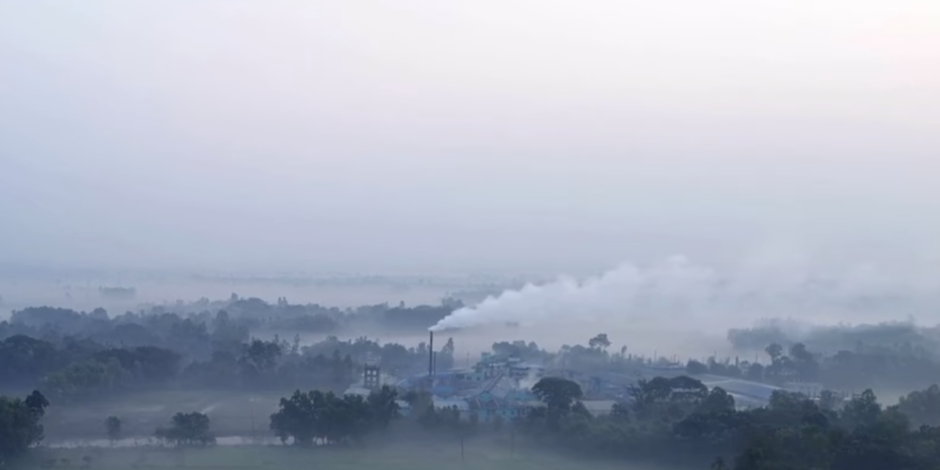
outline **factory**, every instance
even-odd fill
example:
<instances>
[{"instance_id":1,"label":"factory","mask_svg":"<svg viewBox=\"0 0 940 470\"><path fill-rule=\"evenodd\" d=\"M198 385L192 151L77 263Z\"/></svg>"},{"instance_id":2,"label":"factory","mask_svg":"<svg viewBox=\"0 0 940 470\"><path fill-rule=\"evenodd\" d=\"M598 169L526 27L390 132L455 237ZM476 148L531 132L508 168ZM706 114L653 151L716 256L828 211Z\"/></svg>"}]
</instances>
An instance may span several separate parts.
<instances>
[{"instance_id":1,"label":"factory","mask_svg":"<svg viewBox=\"0 0 940 470\"><path fill-rule=\"evenodd\" d=\"M594 416L607 415L616 403L628 403L632 401L630 390L642 379L650 379L657 376L672 377L686 374L685 368L680 365L642 367L629 373L599 372L593 373L564 369L548 369L545 365L525 362L520 358L483 353L477 363L471 367L437 371L436 367L433 332L430 332L428 373L397 380L382 376L376 365L365 368L362 386L352 387L346 393L367 394L381 383L392 383L402 394L411 391L423 391L429 393L435 408L456 408L463 419L474 419L480 422L499 420L511 420L524 416L531 407L541 406L542 402L530 389L539 379L547 375L569 379L579 384L584 392L583 404ZM710 389L720 387L733 396L738 407L743 409L767 405L774 391L792 389L739 379L708 375L695 377ZM398 401L404 415L410 413L409 405L403 401ZM801 389L792 391L807 392Z\"/></svg>"}]
</instances>

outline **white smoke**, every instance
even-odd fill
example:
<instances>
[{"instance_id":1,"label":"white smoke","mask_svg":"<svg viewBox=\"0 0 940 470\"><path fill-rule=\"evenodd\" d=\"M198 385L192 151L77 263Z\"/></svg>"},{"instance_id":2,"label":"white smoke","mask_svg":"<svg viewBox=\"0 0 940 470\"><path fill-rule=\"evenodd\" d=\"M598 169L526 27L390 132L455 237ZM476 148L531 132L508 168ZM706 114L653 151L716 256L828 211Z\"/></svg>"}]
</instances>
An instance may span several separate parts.
<instances>
[{"instance_id":1,"label":"white smoke","mask_svg":"<svg viewBox=\"0 0 940 470\"><path fill-rule=\"evenodd\" d=\"M880 272L872 265L864 265L836 274L767 266L752 266L729 273L694 264L680 256L646 267L625 264L602 275L581 280L565 277L543 285L527 285L521 289L506 291L477 305L459 309L432 327L431 331L510 323L525 326L557 323L560 329L572 322L638 325L653 324L693 327L710 324L719 328L747 325L762 318L784 317L817 323L904 319L936 309L940 295L936 288L923 289L924 283Z\"/></svg>"}]
</instances>

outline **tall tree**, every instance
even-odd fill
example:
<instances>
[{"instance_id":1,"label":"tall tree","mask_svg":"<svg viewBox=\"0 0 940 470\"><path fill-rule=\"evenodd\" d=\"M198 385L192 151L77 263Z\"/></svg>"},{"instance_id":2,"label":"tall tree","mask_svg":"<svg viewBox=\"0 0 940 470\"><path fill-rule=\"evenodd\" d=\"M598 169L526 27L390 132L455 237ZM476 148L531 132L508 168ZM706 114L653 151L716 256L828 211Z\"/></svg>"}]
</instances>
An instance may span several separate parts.
<instances>
[{"instance_id":1,"label":"tall tree","mask_svg":"<svg viewBox=\"0 0 940 470\"><path fill-rule=\"evenodd\" d=\"M109 416L104 422L107 435L109 439L113 442L119 440L121 435L122 429L122 421L118 417L114 416Z\"/></svg>"},{"instance_id":2,"label":"tall tree","mask_svg":"<svg viewBox=\"0 0 940 470\"><path fill-rule=\"evenodd\" d=\"M611 344L606 333L600 333L594 337L589 340L589 346L593 349L607 349Z\"/></svg>"},{"instance_id":3,"label":"tall tree","mask_svg":"<svg viewBox=\"0 0 940 470\"><path fill-rule=\"evenodd\" d=\"M532 388L532 392L542 400L547 406L550 409L568 410L575 400L579 399L583 396L583 392L580 386L576 383L568 379L553 377L546 377L539 380Z\"/></svg>"},{"instance_id":4,"label":"tall tree","mask_svg":"<svg viewBox=\"0 0 940 470\"><path fill-rule=\"evenodd\" d=\"M41 442L44 437L44 430L41 420L49 403L40 392L34 391L24 400L0 396L0 467L4 466L10 460L20 456L31 447Z\"/></svg>"}]
</instances>

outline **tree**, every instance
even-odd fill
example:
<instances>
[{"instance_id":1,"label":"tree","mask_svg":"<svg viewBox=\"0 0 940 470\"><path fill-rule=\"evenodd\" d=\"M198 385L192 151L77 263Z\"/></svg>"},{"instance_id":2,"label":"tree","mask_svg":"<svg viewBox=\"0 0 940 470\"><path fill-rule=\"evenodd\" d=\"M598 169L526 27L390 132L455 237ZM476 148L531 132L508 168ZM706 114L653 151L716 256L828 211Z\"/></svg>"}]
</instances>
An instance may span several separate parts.
<instances>
[{"instance_id":1,"label":"tree","mask_svg":"<svg viewBox=\"0 0 940 470\"><path fill-rule=\"evenodd\" d=\"M780 344L772 343L766 347L765 351L771 359L772 363L776 363L783 355L783 348Z\"/></svg>"},{"instance_id":2,"label":"tree","mask_svg":"<svg viewBox=\"0 0 940 470\"><path fill-rule=\"evenodd\" d=\"M546 404L549 409L569 410L573 402L583 396L583 392L580 386L576 383L568 379L553 377L546 377L539 380L532 388L532 392L542 400Z\"/></svg>"},{"instance_id":3,"label":"tree","mask_svg":"<svg viewBox=\"0 0 940 470\"><path fill-rule=\"evenodd\" d=\"M686 372L691 375L699 375L704 374L708 372L708 366L698 361L693 360L689 360L686 367Z\"/></svg>"},{"instance_id":4,"label":"tree","mask_svg":"<svg viewBox=\"0 0 940 470\"><path fill-rule=\"evenodd\" d=\"M600 333L594 337L589 340L589 346L593 349L607 349L611 344L606 333Z\"/></svg>"},{"instance_id":5,"label":"tree","mask_svg":"<svg viewBox=\"0 0 940 470\"><path fill-rule=\"evenodd\" d=\"M795 343L790 348L789 356L792 362L792 366L799 377L804 380L815 380L818 374L819 366L815 356L807 350L806 346L802 343Z\"/></svg>"},{"instance_id":6,"label":"tree","mask_svg":"<svg viewBox=\"0 0 940 470\"><path fill-rule=\"evenodd\" d=\"M683 403L692 404L700 402L708 396L708 389L701 381L685 376L680 376L671 378L657 377L650 380L641 379L630 390L634 400L634 405L638 410L661 403Z\"/></svg>"},{"instance_id":7,"label":"tree","mask_svg":"<svg viewBox=\"0 0 940 470\"><path fill-rule=\"evenodd\" d=\"M45 377L42 381L42 386L54 397L64 401L80 399L114 391L123 385L128 375L127 371L121 367L120 363L117 359L112 357L106 361L91 359L73 363L61 370Z\"/></svg>"},{"instance_id":8,"label":"tree","mask_svg":"<svg viewBox=\"0 0 940 470\"><path fill-rule=\"evenodd\" d=\"M850 400L845 406L843 412L843 420L853 427L862 427L874 425L882 411L881 406L877 401L877 398L871 389L864 391L861 395Z\"/></svg>"},{"instance_id":9,"label":"tree","mask_svg":"<svg viewBox=\"0 0 940 470\"><path fill-rule=\"evenodd\" d=\"M438 354L435 360L439 369L444 370L454 367L455 356L455 346L453 338L449 338Z\"/></svg>"},{"instance_id":10,"label":"tree","mask_svg":"<svg viewBox=\"0 0 940 470\"><path fill-rule=\"evenodd\" d=\"M31 447L41 442L44 437L44 428L40 422L49 403L39 391L33 391L25 400L8 398L0 395L0 467L2 467L10 460L20 456Z\"/></svg>"},{"instance_id":11,"label":"tree","mask_svg":"<svg viewBox=\"0 0 940 470\"><path fill-rule=\"evenodd\" d=\"M386 428L394 420L400 417L396 391L384 385L380 390L371 393L367 398L357 395L338 396L331 392L323 392L316 390L308 392L295 391L291 397L281 399L278 411L271 415L270 428L284 443L291 437L296 445L304 446L311 445L316 440L322 440L330 444L337 444L358 440L373 430ZM421 398L418 394L411 394L406 399L413 400L416 405Z\"/></svg>"},{"instance_id":12,"label":"tree","mask_svg":"<svg viewBox=\"0 0 940 470\"><path fill-rule=\"evenodd\" d=\"M900 398L898 409L912 420L918 425L936 426L940 425L940 388L935 383L925 390L912 392L906 396Z\"/></svg>"},{"instance_id":13,"label":"tree","mask_svg":"<svg viewBox=\"0 0 940 470\"><path fill-rule=\"evenodd\" d=\"M821 390L819 397L819 401L818 399L820 409L827 411L833 411L838 407L839 399L833 391L829 390Z\"/></svg>"},{"instance_id":14,"label":"tree","mask_svg":"<svg viewBox=\"0 0 940 470\"><path fill-rule=\"evenodd\" d=\"M612 407L610 414L610 418L615 421L625 423L630 421L630 412L629 408L620 403L615 403Z\"/></svg>"},{"instance_id":15,"label":"tree","mask_svg":"<svg viewBox=\"0 0 940 470\"><path fill-rule=\"evenodd\" d=\"M272 373L276 367L278 358L283 354L281 346L277 341L270 341L270 342L254 339L248 344L242 346L242 355L239 361L252 375L264 375Z\"/></svg>"},{"instance_id":16,"label":"tree","mask_svg":"<svg viewBox=\"0 0 940 470\"><path fill-rule=\"evenodd\" d=\"M113 442L119 440L121 435L122 427L122 421L118 417L114 416L109 416L104 422L107 435L109 439Z\"/></svg>"},{"instance_id":17,"label":"tree","mask_svg":"<svg viewBox=\"0 0 940 470\"><path fill-rule=\"evenodd\" d=\"M703 412L720 414L721 413L729 413L735 411L735 402L733 397L720 387L714 387L709 393L705 399L700 403L700 408Z\"/></svg>"},{"instance_id":18,"label":"tree","mask_svg":"<svg viewBox=\"0 0 940 470\"><path fill-rule=\"evenodd\" d=\"M215 438L210 432L210 421L208 416L204 414L196 412L190 413L178 413L172 417L172 425L168 428L159 428L154 432L157 438L176 445L199 446L205 446L215 443Z\"/></svg>"},{"instance_id":19,"label":"tree","mask_svg":"<svg viewBox=\"0 0 940 470\"><path fill-rule=\"evenodd\" d=\"M282 442L286 442L291 437L296 445L310 445L319 432L317 425L317 407L315 402L323 402L323 397L313 394L318 392L305 393L298 390L289 398L281 398L279 406L280 410L270 416L270 429L280 438Z\"/></svg>"},{"instance_id":20,"label":"tree","mask_svg":"<svg viewBox=\"0 0 940 470\"><path fill-rule=\"evenodd\" d=\"M568 379L553 377L546 377L539 380L532 388L532 392L537 396L547 405L544 411L544 418L547 422L550 429L556 432L560 427L562 418L571 412L573 403L584 395L580 386L576 383ZM541 413L536 408L536 412Z\"/></svg>"},{"instance_id":21,"label":"tree","mask_svg":"<svg viewBox=\"0 0 940 470\"><path fill-rule=\"evenodd\" d=\"M448 354L453 355L455 351L455 345L452 337L447 339L447 341L443 347L442 346L441 353L444 354Z\"/></svg>"},{"instance_id":22,"label":"tree","mask_svg":"<svg viewBox=\"0 0 940 470\"><path fill-rule=\"evenodd\" d=\"M368 396L367 401L370 411L370 419L376 426L383 429L388 427L391 422L400 417L400 408L397 402L397 392L387 385L383 385L378 391L373 392Z\"/></svg>"}]
</instances>

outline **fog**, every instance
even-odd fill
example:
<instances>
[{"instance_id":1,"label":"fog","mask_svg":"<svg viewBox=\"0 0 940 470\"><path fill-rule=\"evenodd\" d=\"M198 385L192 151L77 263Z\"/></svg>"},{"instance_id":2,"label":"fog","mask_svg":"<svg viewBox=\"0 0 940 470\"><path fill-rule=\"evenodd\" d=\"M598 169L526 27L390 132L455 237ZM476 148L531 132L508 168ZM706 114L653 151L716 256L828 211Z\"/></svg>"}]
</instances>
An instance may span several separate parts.
<instances>
[{"instance_id":1,"label":"fog","mask_svg":"<svg viewBox=\"0 0 940 470\"><path fill-rule=\"evenodd\" d=\"M940 245L940 4L934 0L700 1L581 0L373 1L222 0L122 1L0 0L0 443L0 467L18 470L60 468L464 468L729 468L933 468L940 448Z\"/></svg>"},{"instance_id":2,"label":"fog","mask_svg":"<svg viewBox=\"0 0 940 470\"><path fill-rule=\"evenodd\" d=\"M242 273L283 270L428 273L487 270L582 276L598 274L622 262L650 264L679 253L703 264L734 268L753 259L768 257L846 271L867 263L902 270L937 262L940 198L937 187L940 110L940 8L932 1L694 2L484 0L460 5L427 0L356 2L223 1L133 2L90 0L80 4L49 1L0 2L0 266L14 273L33 266L236 271Z\"/></svg>"}]
</instances>

